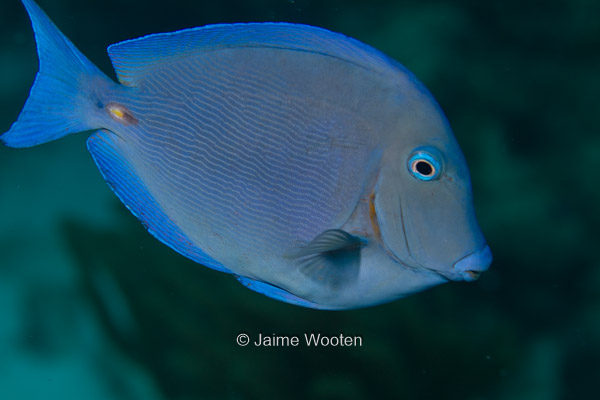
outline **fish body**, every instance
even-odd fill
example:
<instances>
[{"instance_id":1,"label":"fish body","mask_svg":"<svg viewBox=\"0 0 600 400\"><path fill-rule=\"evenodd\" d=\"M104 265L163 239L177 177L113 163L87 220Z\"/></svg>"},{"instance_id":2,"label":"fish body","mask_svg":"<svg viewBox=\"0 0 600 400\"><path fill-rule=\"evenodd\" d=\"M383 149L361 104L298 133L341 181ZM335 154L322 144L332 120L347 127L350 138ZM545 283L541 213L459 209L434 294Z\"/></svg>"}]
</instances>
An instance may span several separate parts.
<instances>
[{"instance_id":1,"label":"fish body","mask_svg":"<svg viewBox=\"0 0 600 400\"><path fill-rule=\"evenodd\" d=\"M215 25L143 37L110 46L108 50L120 83L112 82L80 53L32 0L23 0L36 34L41 67L28 100L16 123L0 139L10 147L28 147L84 130L95 130L88 140L88 148L106 181L120 199L154 236L183 255L212 268L235 275L245 286L279 300L312 308L341 309L361 307L389 301L449 280L471 280L488 267L492 257L474 217L467 166L445 118L426 88L407 69L376 50L353 39L315 27L283 23Z\"/></svg>"}]
</instances>

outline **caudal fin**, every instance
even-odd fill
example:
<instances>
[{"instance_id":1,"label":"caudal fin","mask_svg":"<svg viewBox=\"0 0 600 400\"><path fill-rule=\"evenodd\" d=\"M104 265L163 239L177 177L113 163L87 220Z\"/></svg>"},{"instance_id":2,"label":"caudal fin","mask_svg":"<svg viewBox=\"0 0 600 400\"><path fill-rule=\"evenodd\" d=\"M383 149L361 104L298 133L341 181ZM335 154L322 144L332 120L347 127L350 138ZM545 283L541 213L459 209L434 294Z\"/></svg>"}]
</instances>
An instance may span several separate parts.
<instances>
[{"instance_id":1,"label":"caudal fin","mask_svg":"<svg viewBox=\"0 0 600 400\"><path fill-rule=\"evenodd\" d=\"M69 134L97 128L86 123L84 110L87 103L85 89L94 77L108 78L81 53L32 0L22 0L31 20L36 39L39 59L39 70L25 105L17 120L7 132L0 136L1 140L9 147L29 147L57 139Z\"/></svg>"}]
</instances>

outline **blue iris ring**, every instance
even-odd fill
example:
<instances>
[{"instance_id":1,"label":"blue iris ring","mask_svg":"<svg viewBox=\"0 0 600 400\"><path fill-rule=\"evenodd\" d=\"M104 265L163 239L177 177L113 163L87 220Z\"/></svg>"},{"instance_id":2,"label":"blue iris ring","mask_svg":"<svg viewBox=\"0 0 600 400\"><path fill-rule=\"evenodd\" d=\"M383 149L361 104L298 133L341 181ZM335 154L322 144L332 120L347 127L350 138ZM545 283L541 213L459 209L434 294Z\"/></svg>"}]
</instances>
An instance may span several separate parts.
<instances>
[{"instance_id":1,"label":"blue iris ring","mask_svg":"<svg viewBox=\"0 0 600 400\"><path fill-rule=\"evenodd\" d=\"M442 165L439 157L432 151L421 149L417 149L408 159L407 167L412 176L423 181L429 181L437 179L440 175Z\"/></svg>"}]
</instances>

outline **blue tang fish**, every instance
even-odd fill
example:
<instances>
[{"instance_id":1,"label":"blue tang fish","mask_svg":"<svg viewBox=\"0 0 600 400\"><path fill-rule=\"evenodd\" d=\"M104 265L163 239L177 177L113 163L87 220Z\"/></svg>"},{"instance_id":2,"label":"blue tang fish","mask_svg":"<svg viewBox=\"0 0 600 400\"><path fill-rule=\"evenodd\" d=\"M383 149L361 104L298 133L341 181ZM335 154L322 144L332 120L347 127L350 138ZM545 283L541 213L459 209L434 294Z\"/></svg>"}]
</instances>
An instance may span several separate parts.
<instances>
[{"instance_id":1,"label":"blue tang fish","mask_svg":"<svg viewBox=\"0 0 600 400\"><path fill-rule=\"evenodd\" d=\"M124 204L156 238L188 258L214 269L233 274L244 286L281 301L318 309L348 309L384 303L450 280L474 280L490 265L492 256L475 218L468 168L447 121L431 94L406 68L374 49L346 36L311 26L285 23L222 24L152 35L115 44L107 49L120 83L112 81L78 51L32 0L23 0L36 36L40 68L27 101L17 121L0 138L9 147L30 147L81 131L94 131L86 145L105 180Z\"/></svg>"}]
</instances>

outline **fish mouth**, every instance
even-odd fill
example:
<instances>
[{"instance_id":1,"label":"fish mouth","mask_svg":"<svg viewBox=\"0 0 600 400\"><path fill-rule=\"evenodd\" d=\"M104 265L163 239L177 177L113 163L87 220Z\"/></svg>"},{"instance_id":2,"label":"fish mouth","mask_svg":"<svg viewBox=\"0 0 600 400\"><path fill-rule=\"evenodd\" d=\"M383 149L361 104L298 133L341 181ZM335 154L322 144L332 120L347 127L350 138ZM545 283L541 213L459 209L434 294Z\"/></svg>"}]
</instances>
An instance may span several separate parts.
<instances>
[{"instance_id":1,"label":"fish mouth","mask_svg":"<svg viewBox=\"0 0 600 400\"><path fill-rule=\"evenodd\" d=\"M413 270L428 271L439 276L444 279L455 281L466 281L471 282L479 279L482 273L490 267L493 258L490 248L485 242L479 249L467 254L452 264L448 263L442 266L435 267L430 265L425 265L418 260L413 254L410 243L408 239L406 223L403 212L404 204L401 197L400 216L400 224L407 254L405 257L400 257L388 247L384 239L380 238L381 244L390 257L402 265Z\"/></svg>"},{"instance_id":2,"label":"fish mouth","mask_svg":"<svg viewBox=\"0 0 600 400\"><path fill-rule=\"evenodd\" d=\"M473 281L479 279L481 273L487 270L492 262L492 252L487 244L480 249L467 255L455 262L450 272L445 276L452 280L456 280Z\"/></svg>"}]
</instances>

